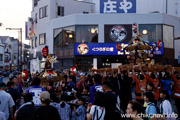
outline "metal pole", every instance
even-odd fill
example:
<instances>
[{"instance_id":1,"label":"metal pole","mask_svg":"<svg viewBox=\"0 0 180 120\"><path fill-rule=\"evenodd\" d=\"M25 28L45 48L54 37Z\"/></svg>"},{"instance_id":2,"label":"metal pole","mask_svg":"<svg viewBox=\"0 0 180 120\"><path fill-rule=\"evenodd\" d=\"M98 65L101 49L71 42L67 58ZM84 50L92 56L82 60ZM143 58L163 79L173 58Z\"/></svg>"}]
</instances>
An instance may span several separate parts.
<instances>
[{"instance_id":1,"label":"metal pole","mask_svg":"<svg viewBox=\"0 0 180 120\"><path fill-rule=\"evenodd\" d=\"M20 69L19 60L19 39L17 40L18 42L18 58L17 56L18 62L18 71Z\"/></svg>"},{"instance_id":2,"label":"metal pole","mask_svg":"<svg viewBox=\"0 0 180 120\"><path fill-rule=\"evenodd\" d=\"M20 28L21 40L20 38L21 42L20 40L21 44L21 48L20 50L21 60L20 58L21 64L21 72L22 70L22 28Z\"/></svg>"}]
</instances>

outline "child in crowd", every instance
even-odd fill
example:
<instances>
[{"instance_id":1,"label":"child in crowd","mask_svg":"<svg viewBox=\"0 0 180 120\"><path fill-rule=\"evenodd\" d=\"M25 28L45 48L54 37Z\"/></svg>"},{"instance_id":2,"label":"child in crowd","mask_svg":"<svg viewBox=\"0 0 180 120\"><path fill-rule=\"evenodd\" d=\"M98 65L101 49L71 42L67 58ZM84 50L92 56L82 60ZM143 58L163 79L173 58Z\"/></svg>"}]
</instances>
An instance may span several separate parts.
<instances>
[{"instance_id":1,"label":"child in crowd","mask_svg":"<svg viewBox=\"0 0 180 120\"><path fill-rule=\"evenodd\" d=\"M151 92L146 92L144 95L144 100L147 104L147 106L145 112L149 115L157 114L157 112L154 102L153 104L154 98L154 94Z\"/></svg>"},{"instance_id":2,"label":"child in crowd","mask_svg":"<svg viewBox=\"0 0 180 120\"><path fill-rule=\"evenodd\" d=\"M86 109L84 105L85 105L86 101L85 99L81 97L80 99L79 97L78 103L79 107L76 109L75 105L74 107L74 111L76 116L76 120L85 120L86 118Z\"/></svg>"},{"instance_id":3,"label":"child in crowd","mask_svg":"<svg viewBox=\"0 0 180 120\"><path fill-rule=\"evenodd\" d=\"M89 96L88 95L89 91L89 87L87 85L83 90L82 95L83 99L84 97L86 101L89 101Z\"/></svg>"}]
</instances>

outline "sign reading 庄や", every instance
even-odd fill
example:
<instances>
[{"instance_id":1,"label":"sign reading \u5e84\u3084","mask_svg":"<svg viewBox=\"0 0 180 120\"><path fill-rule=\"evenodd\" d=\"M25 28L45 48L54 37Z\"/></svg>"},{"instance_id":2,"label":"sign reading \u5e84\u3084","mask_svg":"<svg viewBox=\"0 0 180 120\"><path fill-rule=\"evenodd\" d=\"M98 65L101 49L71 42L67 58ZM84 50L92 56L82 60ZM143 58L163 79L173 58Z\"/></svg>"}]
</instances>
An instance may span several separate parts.
<instances>
[{"instance_id":1,"label":"sign reading \u5e84\u3084","mask_svg":"<svg viewBox=\"0 0 180 120\"><path fill-rule=\"evenodd\" d=\"M128 43L75 43L75 55L121 55L125 54L123 53L123 49L127 46L128 46ZM157 55L164 55L164 45L163 43L161 48L155 47L155 49L154 54ZM117 50L117 44L120 44L121 48L120 46L120 51ZM150 43L150 45L156 44L157 47L157 43ZM124 53L127 54L129 54L129 52Z\"/></svg>"},{"instance_id":2,"label":"sign reading \u5e84\u3084","mask_svg":"<svg viewBox=\"0 0 180 120\"><path fill-rule=\"evenodd\" d=\"M136 13L136 0L100 0L100 13Z\"/></svg>"}]
</instances>

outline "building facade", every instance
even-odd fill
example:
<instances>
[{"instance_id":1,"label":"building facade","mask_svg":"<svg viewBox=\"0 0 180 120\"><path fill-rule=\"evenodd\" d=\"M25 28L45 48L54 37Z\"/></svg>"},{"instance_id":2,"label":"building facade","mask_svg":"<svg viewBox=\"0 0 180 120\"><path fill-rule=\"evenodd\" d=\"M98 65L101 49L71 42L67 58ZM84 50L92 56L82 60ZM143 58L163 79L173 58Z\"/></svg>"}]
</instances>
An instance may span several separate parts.
<instances>
[{"instance_id":1,"label":"building facade","mask_svg":"<svg viewBox=\"0 0 180 120\"><path fill-rule=\"evenodd\" d=\"M117 16L116 14L94 14L88 15L88 20L83 20L87 17L84 15L74 15L51 21L47 23L47 38L55 41L48 43L50 49L50 53L52 53L56 55L59 61L59 63L53 66L59 69L63 66L63 68L68 68L72 65L76 65L79 69L83 69L87 72L93 65L93 59L97 57L98 68L107 67L112 67L112 63L123 63L124 59L122 54L120 55L110 55L106 54L98 55L77 55L75 52L78 47L73 45L76 43L83 43L81 42L90 43L129 43L133 35L132 30L132 25L134 22L137 23L139 31L142 35L145 41L151 43L160 41L164 42L164 55L156 55L156 63L163 64L170 64L174 65L174 38L180 36L180 18L172 16L166 14L156 13L151 13L147 14L127 14L123 15L123 14ZM121 41L115 41L111 36L111 30L116 26L121 26L125 28L127 32L126 40ZM71 22L65 22L69 20Z\"/></svg>"},{"instance_id":2,"label":"building facade","mask_svg":"<svg viewBox=\"0 0 180 120\"><path fill-rule=\"evenodd\" d=\"M3 70L7 70L7 71L11 69L12 70L17 70L18 66L18 55L19 57L18 50L18 40L13 38L14 37L4 36L0 36L1 46L1 56L0 54L2 62L1 69Z\"/></svg>"},{"instance_id":3,"label":"building facade","mask_svg":"<svg viewBox=\"0 0 180 120\"><path fill-rule=\"evenodd\" d=\"M74 0L33 0L32 5L33 6L31 16L28 21L29 25L29 35L31 42L31 59L30 68L32 73L33 69L35 71L40 71L40 60L42 59L42 55L41 53L42 49L45 45L49 45L49 42L53 40L48 40L46 36L46 23L51 20L58 19L56 18L61 18L65 16L69 16L76 13L84 13L82 14L94 13L95 11L95 4L93 3L85 2Z\"/></svg>"},{"instance_id":4,"label":"building facade","mask_svg":"<svg viewBox=\"0 0 180 120\"><path fill-rule=\"evenodd\" d=\"M124 0L132 7L122 6L122 0L99 0L85 1L81 2L74 0L61 0L43 1L39 0L33 8L32 14L31 18L37 23L33 23L33 29L34 35L31 39L31 56L32 56L30 68L31 68L31 72L36 70L40 71L40 61L42 58L41 51L44 46L47 45L49 46L49 53L57 56L59 63L54 64L54 68L58 70L62 67L67 70L71 66L76 66L80 70L87 71L93 67L94 62L96 62L98 68L107 67L111 67L115 64L123 63L124 60L123 55L110 55L106 54L98 55L82 55L76 54L77 48L76 44L81 43L90 43L88 44L97 43L107 44L116 43L128 43L133 35L132 28L132 24L135 23L138 25L138 30L142 35L146 42L156 42L160 41L164 42L164 54L158 55L155 57L156 63L161 64L170 64L175 65L174 58L174 39L180 37L180 15L179 11L180 5L178 0L173 0L170 5L170 0L158 0L160 1L149 0L145 1L141 0ZM122 28L126 30L125 38L118 38L119 42L112 34L115 28ZM41 18L41 9L47 9L47 16L44 12L44 18ZM82 5L87 5L86 7L81 8ZM46 5L48 7L41 8ZM78 11L74 10L76 9L81 9ZM88 2L94 2L94 4Z\"/></svg>"}]
</instances>

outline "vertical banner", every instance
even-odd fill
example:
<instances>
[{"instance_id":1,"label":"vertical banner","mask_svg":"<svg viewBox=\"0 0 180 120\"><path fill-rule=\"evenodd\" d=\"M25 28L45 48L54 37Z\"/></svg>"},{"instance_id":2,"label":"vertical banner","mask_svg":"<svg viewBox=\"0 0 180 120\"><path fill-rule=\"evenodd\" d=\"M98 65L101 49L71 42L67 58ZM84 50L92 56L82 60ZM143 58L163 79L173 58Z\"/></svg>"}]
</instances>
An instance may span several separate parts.
<instances>
[{"instance_id":1,"label":"vertical banner","mask_svg":"<svg viewBox=\"0 0 180 120\"><path fill-rule=\"evenodd\" d=\"M100 13L136 13L136 0L100 0Z\"/></svg>"},{"instance_id":2,"label":"vertical banner","mask_svg":"<svg viewBox=\"0 0 180 120\"><path fill-rule=\"evenodd\" d=\"M29 40L29 37L28 32L29 34L28 22L25 22L25 39L28 40Z\"/></svg>"}]
</instances>

